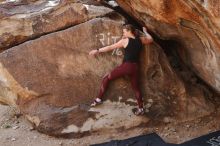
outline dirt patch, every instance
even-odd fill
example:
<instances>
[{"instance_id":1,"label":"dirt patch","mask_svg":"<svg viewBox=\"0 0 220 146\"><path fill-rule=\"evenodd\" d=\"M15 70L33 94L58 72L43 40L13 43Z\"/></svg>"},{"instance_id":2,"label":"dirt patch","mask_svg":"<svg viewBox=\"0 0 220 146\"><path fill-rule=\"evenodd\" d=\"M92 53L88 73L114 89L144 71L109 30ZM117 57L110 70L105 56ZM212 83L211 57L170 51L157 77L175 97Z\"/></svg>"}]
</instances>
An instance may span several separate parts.
<instances>
[{"instance_id":1,"label":"dirt patch","mask_svg":"<svg viewBox=\"0 0 220 146\"><path fill-rule=\"evenodd\" d=\"M181 123L178 123L174 121L170 121L171 122L166 124L164 123L157 127L152 127L146 123L145 128L139 127L129 130L125 132L121 131L120 132L112 130L106 131L102 131L102 133L97 132L83 138L66 139L60 138L56 138L42 134L33 129L32 130L32 125L25 120L23 116L19 116L12 107L4 106L0 105L0 145L9 146L24 146L22 145L31 146L61 146L59 145L66 146L71 146L75 145L80 146L88 146L91 144L100 143L108 141L115 139L124 139L135 136L148 133L155 132L159 134L166 142L177 143L181 143L191 139L220 129L220 123L218 122L220 119L220 110L218 110L212 115L195 120ZM169 122L167 119L166 122Z\"/></svg>"}]
</instances>

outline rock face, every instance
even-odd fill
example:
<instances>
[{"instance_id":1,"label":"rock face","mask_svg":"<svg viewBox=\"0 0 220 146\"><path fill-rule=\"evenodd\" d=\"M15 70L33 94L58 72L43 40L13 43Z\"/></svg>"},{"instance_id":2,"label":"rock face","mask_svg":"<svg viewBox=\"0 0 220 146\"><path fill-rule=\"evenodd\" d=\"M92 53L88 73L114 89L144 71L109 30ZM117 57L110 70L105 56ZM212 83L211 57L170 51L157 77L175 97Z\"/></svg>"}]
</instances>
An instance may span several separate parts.
<instances>
[{"instance_id":1,"label":"rock face","mask_svg":"<svg viewBox=\"0 0 220 146\"><path fill-rule=\"evenodd\" d=\"M150 112L141 118L133 115L132 110L135 106L136 102L127 77L120 78L111 83L105 97L105 102L100 106L96 108L91 108L87 105L97 96L102 78L107 73L122 62L122 54L121 50L117 49L112 52L102 54L96 57L92 57L88 55L90 50L111 44L120 39L122 32L122 26L125 22L125 18L108 8L91 5L78 1L64 5L61 3L56 6L63 11L53 11L57 14L61 14L66 21L55 21L53 26L42 23L41 19L38 21L41 27L35 32L40 35L49 30L54 32L24 43L6 50L0 53L0 102L10 105L16 106L35 126L38 131L51 135L59 136L85 134L95 131L102 131L115 130L123 128L124 130L142 125L146 123L151 119L156 119L159 121L166 117L171 117L172 120L185 120L185 118L194 118L210 114L214 109L212 103L205 100L204 96L200 94L192 97L187 95L184 84L172 69L164 52L156 43L146 46L141 54L140 67L140 83L145 103L146 111L150 110ZM77 22L77 25L59 31L60 26L66 26L67 22ZM56 17L46 11L46 15L51 15L48 19L53 20L58 19L62 16ZM83 7L76 11L76 15L72 16L74 6L82 6ZM90 13L88 9L92 9L95 12ZM82 11L83 18L78 17ZM28 23L30 19L21 20ZM68 13L60 13L65 10ZM15 30L10 33L17 33ZM25 36L31 36L29 33Z\"/></svg>"},{"instance_id":2,"label":"rock face","mask_svg":"<svg viewBox=\"0 0 220 146\"><path fill-rule=\"evenodd\" d=\"M162 40L173 40L179 43L180 47L175 49L177 49L182 60L201 78L213 88L220 93L220 50L219 52L220 44L220 39L219 34L220 26L219 22L220 10L220 2L215 0L198 0L194 1L190 0L138 0L134 1L130 0L122 1L124 0L117 0L118 4L126 11L144 25L145 25Z\"/></svg>"},{"instance_id":3,"label":"rock face","mask_svg":"<svg viewBox=\"0 0 220 146\"><path fill-rule=\"evenodd\" d=\"M82 23L98 16L101 17L108 13L112 12L112 10L102 6L88 5L87 4L68 1L54 0L45 0L41 1L25 1L5 3L0 5L0 13L1 11L0 18L1 18L0 23L0 50L6 49L14 45L19 44L27 40L35 38L45 34L53 32L59 30Z\"/></svg>"}]
</instances>

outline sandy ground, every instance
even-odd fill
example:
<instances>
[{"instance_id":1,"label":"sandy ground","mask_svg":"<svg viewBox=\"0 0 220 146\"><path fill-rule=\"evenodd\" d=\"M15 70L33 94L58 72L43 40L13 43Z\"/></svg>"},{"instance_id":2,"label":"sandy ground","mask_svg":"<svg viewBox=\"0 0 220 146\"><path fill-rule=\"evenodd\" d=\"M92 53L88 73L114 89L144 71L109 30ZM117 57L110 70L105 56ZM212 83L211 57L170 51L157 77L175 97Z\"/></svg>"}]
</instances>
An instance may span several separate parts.
<instances>
[{"instance_id":1,"label":"sandy ground","mask_svg":"<svg viewBox=\"0 0 220 146\"><path fill-rule=\"evenodd\" d=\"M124 139L135 136L148 133L155 132L159 134L166 142L175 143L180 143L202 135L220 129L220 112L218 111L212 115L195 120L181 123L175 123L175 122L158 127L153 127L147 126L144 128L137 128L126 131L113 131L103 132L106 134L99 133L95 133L90 136L87 136L83 138L66 139L62 138L56 138L42 134L33 129L30 123L26 120L25 120L23 116L17 117L16 112L11 107L5 106L0 105L0 145L3 146L62 146L87 146L91 144L106 142L115 139Z\"/></svg>"}]
</instances>

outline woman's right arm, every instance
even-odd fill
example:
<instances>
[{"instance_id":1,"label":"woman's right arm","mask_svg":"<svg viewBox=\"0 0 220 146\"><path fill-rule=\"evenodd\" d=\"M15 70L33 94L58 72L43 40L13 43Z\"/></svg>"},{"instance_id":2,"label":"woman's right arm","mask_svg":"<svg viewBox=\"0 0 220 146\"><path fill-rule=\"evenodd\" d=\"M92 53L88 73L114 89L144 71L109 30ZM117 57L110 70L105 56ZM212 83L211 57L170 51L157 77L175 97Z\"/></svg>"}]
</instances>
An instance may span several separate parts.
<instances>
[{"instance_id":1,"label":"woman's right arm","mask_svg":"<svg viewBox=\"0 0 220 146\"><path fill-rule=\"evenodd\" d=\"M125 39L122 39L116 43L113 44L108 46L102 47L102 48L90 51L89 55L95 55L99 53L107 52L113 50L117 48L123 48L124 47Z\"/></svg>"}]
</instances>

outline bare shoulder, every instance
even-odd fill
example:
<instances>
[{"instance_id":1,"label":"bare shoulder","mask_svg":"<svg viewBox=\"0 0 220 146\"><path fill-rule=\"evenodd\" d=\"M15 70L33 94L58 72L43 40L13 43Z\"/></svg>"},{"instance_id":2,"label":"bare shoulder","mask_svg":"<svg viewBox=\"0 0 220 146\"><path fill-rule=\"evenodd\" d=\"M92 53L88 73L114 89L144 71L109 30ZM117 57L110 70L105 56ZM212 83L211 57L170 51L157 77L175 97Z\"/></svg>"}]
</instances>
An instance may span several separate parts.
<instances>
[{"instance_id":1,"label":"bare shoulder","mask_svg":"<svg viewBox=\"0 0 220 146\"><path fill-rule=\"evenodd\" d=\"M122 38L117 42L115 43L117 44L121 44L122 45L126 42L126 38Z\"/></svg>"},{"instance_id":2,"label":"bare shoulder","mask_svg":"<svg viewBox=\"0 0 220 146\"><path fill-rule=\"evenodd\" d=\"M115 43L109 46L111 49L122 48L124 48L126 43L126 39L122 38L122 39Z\"/></svg>"},{"instance_id":3,"label":"bare shoulder","mask_svg":"<svg viewBox=\"0 0 220 146\"><path fill-rule=\"evenodd\" d=\"M124 48L127 46L129 39L127 38L122 38L121 41Z\"/></svg>"}]
</instances>

